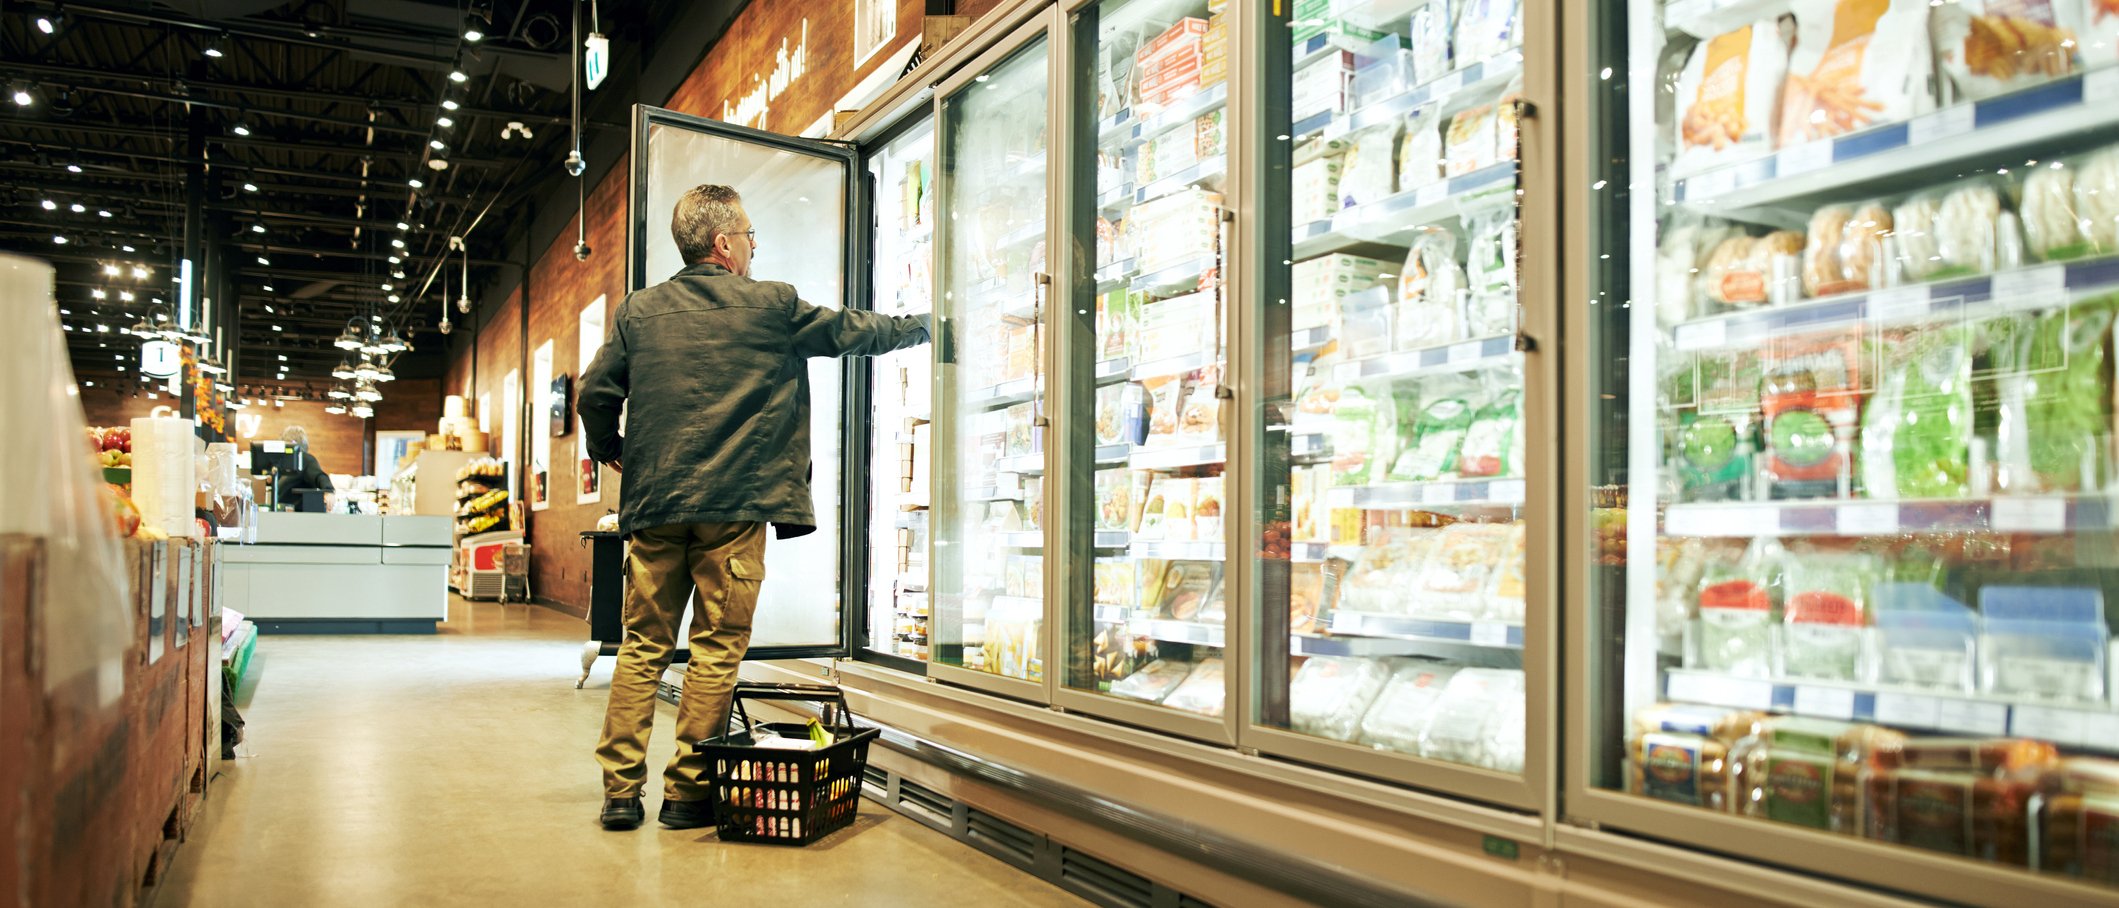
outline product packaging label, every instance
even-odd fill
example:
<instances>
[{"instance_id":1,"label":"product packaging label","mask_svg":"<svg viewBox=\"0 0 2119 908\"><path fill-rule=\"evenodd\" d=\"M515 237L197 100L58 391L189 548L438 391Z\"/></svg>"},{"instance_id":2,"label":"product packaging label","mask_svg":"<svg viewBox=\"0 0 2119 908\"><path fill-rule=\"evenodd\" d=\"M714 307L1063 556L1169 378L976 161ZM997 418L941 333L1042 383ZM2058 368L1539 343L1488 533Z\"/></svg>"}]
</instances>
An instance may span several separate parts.
<instances>
[{"instance_id":1,"label":"product packaging label","mask_svg":"<svg viewBox=\"0 0 2119 908\"><path fill-rule=\"evenodd\" d=\"M1912 778L1902 774L1897 782L1899 842L1903 844L1955 854L1970 854L1974 779L1968 776L1941 778Z\"/></svg>"},{"instance_id":2,"label":"product packaging label","mask_svg":"<svg viewBox=\"0 0 2119 908\"><path fill-rule=\"evenodd\" d=\"M1765 798L1767 816L1773 820L1823 829L1830 828L1830 790L1832 779L1832 758L1802 754L1768 756Z\"/></svg>"},{"instance_id":3,"label":"product packaging label","mask_svg":"<svg viewBox=\"0 0 2119 908\"><path fill-rule=\"evenodd\" d=\"M1653 798L1696 806L1703 802L1700 774L1700 752L1696 741L1675 735L1654 734L1645 737L1644 794Z\"/></svg>"}]
</instances>

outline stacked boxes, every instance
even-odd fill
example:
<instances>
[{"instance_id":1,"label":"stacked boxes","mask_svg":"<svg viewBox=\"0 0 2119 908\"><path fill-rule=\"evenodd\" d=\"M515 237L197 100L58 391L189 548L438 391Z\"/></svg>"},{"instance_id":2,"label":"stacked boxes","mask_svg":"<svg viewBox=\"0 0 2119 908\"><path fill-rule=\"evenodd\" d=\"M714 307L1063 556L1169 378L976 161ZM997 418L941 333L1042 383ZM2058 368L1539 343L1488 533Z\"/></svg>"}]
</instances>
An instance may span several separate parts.
<instances>
[{"instance_id":1,"label":"stacked boxes","mask_svg":"<svg viewBox=\"0 0 2119 908\"><path fill-rule=\"evenodd\" d=\"M1294 263L1291 270L1292 296L1291 330L1303 330L1338 323L1340 302L1347 295L1369 289L1385 281L1384 275L1392 273L1397 266L1381 260L1345 254L1333 254Z\"/></svg>"},{"instance_id":2,"label":"stacked boxes","mask_svg":"<svg viewBox=\"0 0 2119 908\"><path fill-rule=\"evenodd\" d=\"M1198 163L1225 154L1226 146L1223 112L1217 110L1197 118L1190 127L1173 130L1154 137L1144 144L1136 159L1136 182L1145 183L1172 176Z\"/></svg>"},{"instance_id":3,"label":"stacked boxes","mask_svg":"<svg viewBox=\"0 0 2119 908\"><path fill-rule=\"evenodd\" d=\"M1359 47L1387 37L1388 33L1355 25L1334 15L1334 0L1296 0L1292 20L1300 24L1292 31L1292 41L1302 43L1320 34L1327 35L1336 47Z\"/></svg>"},{"instance_id":4,"label":"stacked boxes","mask_svg":"<svg viewBox=\"0 0 2119 908\"><path fill-rule=\"evenodd\" d=\"M1202 65L1200 83L1203 90L1225 83L1227 75L1227 41L1226 16L1219 12L1210 17L1208 27L1202 39L1201 51Z\"/></svg>"},{"instance_id":5,"label":"stacked boxes","mask_svg":"<svg viewBox=\"0 0 2119 908\"><path fill-rule=\"evenodd\" d=\"M1295 119L1300 120L1325 112L1342 115L1347 110L1356 58L1353 53L1341 50L1326 54L1293 73L1291 89L1291 110Z\"/></svg>"},{"instance_id":6,"label":"stacked boxes","mask_svg":"<svg viewBox=\"0 0 2119 908\"><path fill-rule=\"evenodd\" d=\"M1136 54L1135 81L1139 104L1152 108L1159 108L1197 92L1200 88L1203 66L1203 39L1208 27L1207 20L1189 17L1180 20L1143 46Z\"/></svg>"},{"instance_id":7,"label":"stacked boxes","mask_svg":"<svg viewBox=\"0 0 2119 908\"><path fill-rule=\"evenodd\" d=\"M1134 254L1141 271L1153 271L1170 264L1213 252L1219 224L1218 213L1222 200L1220 194L1195 188L1149 201L1134 208L1129 219L1129 231L1134 235L1136 243Z\"/></svg>"}]
</instances>

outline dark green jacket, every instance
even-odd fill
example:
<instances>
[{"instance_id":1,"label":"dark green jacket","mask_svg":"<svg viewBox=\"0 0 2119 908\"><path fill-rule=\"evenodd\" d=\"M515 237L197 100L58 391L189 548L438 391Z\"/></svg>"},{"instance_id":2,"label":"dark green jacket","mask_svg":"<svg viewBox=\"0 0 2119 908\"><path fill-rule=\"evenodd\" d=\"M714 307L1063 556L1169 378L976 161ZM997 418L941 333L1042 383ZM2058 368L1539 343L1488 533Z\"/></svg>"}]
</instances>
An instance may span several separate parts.
<instances>
[{"instance_id":1,"label":"dark green jacket","mask_svg":"<svg viewBox=\"0 0 2119 908\"><path fill-rule=\"evenodd\" d=\"M810 394L806 361L810 357L881 354L925 342L928 336L926 317L890 317L868 311L821 308L800 300L792 285L737 276L716 264L687 266L669 281L630 294L616 309L614 329L582 377L577 408L589 457L599 462L622 461L620 531L626 533L672 524L753 521L773 523L780 537L800 536L816 529L810 480ZM619 430L621 407L627 407L623 436Z\"/></svg>"}]
</instances>

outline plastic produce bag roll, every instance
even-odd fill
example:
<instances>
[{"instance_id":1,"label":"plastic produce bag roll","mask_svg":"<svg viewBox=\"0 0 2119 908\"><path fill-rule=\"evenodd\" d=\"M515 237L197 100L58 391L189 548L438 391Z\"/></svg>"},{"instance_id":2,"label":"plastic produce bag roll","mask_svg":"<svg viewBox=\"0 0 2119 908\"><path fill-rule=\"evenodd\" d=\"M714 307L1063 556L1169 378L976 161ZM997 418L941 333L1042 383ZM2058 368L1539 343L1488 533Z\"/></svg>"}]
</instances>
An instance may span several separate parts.
<instances>
[{"instance_id":1,"label":"plastic produce bag roll","mask_svg":"<svg viewBox=\"0 0 2119 908\"><path fill-rule=\"evenodd\" d=\"M193 513L197 480L193 449L194 437L190 421L176 417L145 417L131 420L134 449L133 489L135 501L141 512L143 525L160 530L172 538L198 535Z\"/></svg>"}]
</instances>

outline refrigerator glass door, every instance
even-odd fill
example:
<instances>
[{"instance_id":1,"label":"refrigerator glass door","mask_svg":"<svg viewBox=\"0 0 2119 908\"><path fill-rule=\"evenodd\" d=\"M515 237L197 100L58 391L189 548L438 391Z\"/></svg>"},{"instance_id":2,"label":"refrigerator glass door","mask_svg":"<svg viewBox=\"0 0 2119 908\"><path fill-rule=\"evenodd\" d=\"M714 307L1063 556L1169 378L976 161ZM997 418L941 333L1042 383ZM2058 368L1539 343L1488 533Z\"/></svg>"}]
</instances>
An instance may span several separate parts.
<instances>
[{"instance_id":1,"label":"refrigerator glass door","mask_svg":"<svg viewBox=\"0 0 2119 908\"><path fill-rule=\"evenodd\" d=\"M868 622L865 645L870 652L923 662L929 657L929 482L932 471L932 346L925 345L870 359L870 380L872 459L869 473ZM923 114L871 154L866 163L873 199L872 307L890 315L921 315L933 312L934 160L933 117Z\"/></svg>"},{"instance_id":2,"label":"refrigerator glass door","mask_svg":"<svg viewBox=\"0 0 2119 908\"><path fill-rule=\"evenodd\" d=\"M1524 61L1522 8L1504 0L1417 3L1363 0L1349 3L1296 3L1291 17L1268 20L1279 29L1269 56L1264 167L1268 176L1262 328L1265 409L1259 504L1262 520L1255 721L1263 748L1473 796L1531 806L1539 796L1526 785L1525 438L1550 428L1525 423L1524 355L1519 352L1519 190L1517 124Z\"/></svg>"},{"instance_id":3,"label":"refrigerator glass door","mask_svg":"<svg viewBox=\"0 0 2119 908\"><path fill-rule=\"evenodd\" d=\"M2114 522L2112 325L2119 295L2119 119L2114 21L2098 4L1824 0L1740 4L1608 1L1577 95L1602 108L1605 132L1585 144L1586 276L1586 469L1586 603L1587 735L1575 811L1644 833L1734 844L1731 850L1938 899L1982 903L2111 899L2119 877L2119 732L2112 634L2119 568Z\"/></svg>"},{"instance_id":4,"label":"refrigerator glass door","mask_svg":"<svg viewBox=\"0 0 2119 908\"><path fill-rule=\"evenodd\" d=\"M1226 366L1222 211L1227 162L1226 28L1205 0L1108 0L1075 13L1071 25L1079 101L1073 110L1071 234L1084 257L1074 278L1066 369L1068 426L1093 430L1069 432L1069 588L1087 595L1070 597L1064 643L1070 656L1063 686L1101 696L1085 708L1110 710L1115 702L1147 704L1218 720L1224 715L1225 590L1223 373Z\"/></svg>"},{"instance_id":5,"label":"refrigerator glass door","mask_svg":"<svg viewBox=\"0 0 2119 908\"><path fill-rule=\"evenodd\" d=\"M850 300L848 250L854 164L849 150L641 106L636 107L633 164L630 286L635 290L669 279L685 266L670 232L671 217L679 196L696 185L719 184L736 188L757 232L752 277L792 283L804 301L839 309ZM765 581L756 614L748 659L765 659L812 655L844 655L846 651L840 518L843 437L841 402L846 364L829 358L810 361L812 489L817 532L791 539L771 539L767 545Z\"/></svg>"},{"instance_id":6,"label":"refrigerator glass door","mask_svg":"<svg viewBox=\"0 0 2119 908\"><path fill-rule=\"evenodd\" d=\"M1043 549L1044 481L1045 311L1049 288L1047 256L1049 41L1042 31L940 98L940 204L941 338L934 378L938 469L933 487L931 656L935 664L960 670L957 677L1034 697L1043 679L1044 554Z\"/></svg>"}]
</instances>

